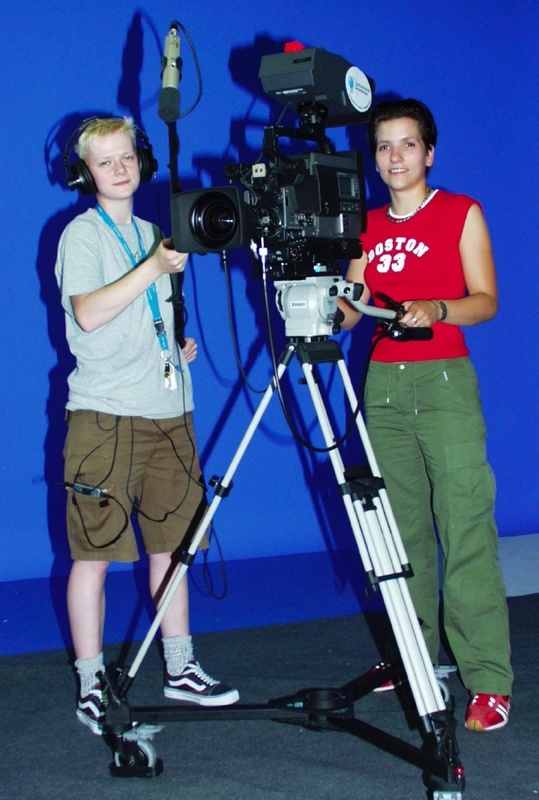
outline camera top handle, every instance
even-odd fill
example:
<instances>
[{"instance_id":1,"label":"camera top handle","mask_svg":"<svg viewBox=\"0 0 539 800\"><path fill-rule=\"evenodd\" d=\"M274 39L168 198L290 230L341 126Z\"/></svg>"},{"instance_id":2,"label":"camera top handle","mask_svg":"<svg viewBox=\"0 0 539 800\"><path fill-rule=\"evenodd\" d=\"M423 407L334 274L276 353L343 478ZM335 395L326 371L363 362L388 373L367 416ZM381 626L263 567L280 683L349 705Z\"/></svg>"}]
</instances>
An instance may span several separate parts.
<instances>
[{"instance_id":1,"label":"camera top handle","mask_svg":"<svg viewBox=\"0 0 539 800\"><path fill-rule=\"evenodd\" d=\"M280 126L264 127L263 149L264 155L272 162L290 160L279 150L279 138L284 137L312 141L317 143L321 153L335 154L335 147L330 138L326 135L324 121L327 116L327 107L317 101L298 103L297 111L301 121L299 127Z\"/></svg>"}]
</instances>

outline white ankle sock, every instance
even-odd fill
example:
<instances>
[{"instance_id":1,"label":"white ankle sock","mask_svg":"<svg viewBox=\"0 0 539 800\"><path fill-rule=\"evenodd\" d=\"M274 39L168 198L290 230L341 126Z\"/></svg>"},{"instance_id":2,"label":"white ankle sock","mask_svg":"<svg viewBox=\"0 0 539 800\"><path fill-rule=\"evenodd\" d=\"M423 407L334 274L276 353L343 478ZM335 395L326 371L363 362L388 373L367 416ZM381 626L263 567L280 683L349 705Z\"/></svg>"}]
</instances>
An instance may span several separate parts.
<instances>
[{"instance_id":1,"label":"white ankle sock","mask_svg":"<svg viewBox=\"0 0 539 800\"><path fill-rule=\"evenodd\" d=\"M80 682L80 696L83 697L87 696L91 689L95 686L98 681L97 672L105 672L103 653L98 654L100 655L90 658L80 659L76 660L74 665L78 674Z\"/></svg>"},{"instance_id":2,"label":"white ankle sock","mask_svg":"<svg viewBox=\"0 0 539 800\"><path fill-rule=\"evenodd\" d=\"M164 657L168 674L172 676L178 676L182 671L188 661L194 658L192 638L189 634L188 636L179 636L163 638L162 640Z\"/></svg>"}]
</instances>

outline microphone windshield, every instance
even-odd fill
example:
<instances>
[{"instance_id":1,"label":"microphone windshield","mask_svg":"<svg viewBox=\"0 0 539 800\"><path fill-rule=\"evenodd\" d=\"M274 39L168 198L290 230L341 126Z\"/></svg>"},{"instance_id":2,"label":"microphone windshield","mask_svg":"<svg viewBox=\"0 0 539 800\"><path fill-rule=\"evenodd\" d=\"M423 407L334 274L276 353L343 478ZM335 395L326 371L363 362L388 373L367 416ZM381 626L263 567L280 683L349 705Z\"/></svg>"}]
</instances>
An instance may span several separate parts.
<instances>
[{"instance_id":1,"label":"microphone windshield","mask_svg":"<svg viewBox=\"0 0 539 800\"><path fill-rule=\"evenodd\" d=\"M175 122L179 117L179 113L180 97L178 89L171 87L165 87L161 89L159 96L158 113L161 120L168 124Z\"/></svg>"}]
</instances>

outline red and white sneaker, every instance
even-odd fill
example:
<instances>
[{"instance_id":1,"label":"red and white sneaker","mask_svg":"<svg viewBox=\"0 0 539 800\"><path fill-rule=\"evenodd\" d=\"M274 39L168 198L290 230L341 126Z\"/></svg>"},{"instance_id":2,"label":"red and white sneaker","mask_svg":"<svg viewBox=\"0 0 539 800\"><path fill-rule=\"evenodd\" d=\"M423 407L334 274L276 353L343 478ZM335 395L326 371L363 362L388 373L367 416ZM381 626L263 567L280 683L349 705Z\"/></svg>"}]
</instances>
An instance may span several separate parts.
<instances>
[{"instance_id":1,"label":"red and white sneaker","mask_svg":"<svg viewBox=\"0 0 539 800\"><path fill-rule=\"evenodd\" d=\"M377 686L373 690L373 692L378 693L393 691L405 681L402 677L397 677L397 678L389 680ZM384 669L387 669L389 665L385 662L380 662L373 667L367 674L371 676L375 675Z\"/></svg>"},{"instance_id":2,"label":"red and white sneaker","mask_svg":"<svg viewBox=\"0 0 539 800\"><path fill-rule=\"evenodd\" d=\"M479 693L475 694L468 706L465 719L465 727L469 730L479 732L486 732L499 729L507 725L510 708L510 696L492 695Z\"/></svg>"}]
</instances>

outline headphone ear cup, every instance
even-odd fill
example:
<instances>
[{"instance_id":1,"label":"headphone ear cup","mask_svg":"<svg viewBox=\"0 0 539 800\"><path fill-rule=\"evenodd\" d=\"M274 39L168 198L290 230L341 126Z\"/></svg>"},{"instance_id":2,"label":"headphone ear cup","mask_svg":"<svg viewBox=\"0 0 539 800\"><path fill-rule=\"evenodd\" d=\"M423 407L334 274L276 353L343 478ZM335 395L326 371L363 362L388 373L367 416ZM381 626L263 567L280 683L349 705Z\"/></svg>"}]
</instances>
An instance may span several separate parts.
<instances>
[{"instance_id":1,"label":"headphone ear cup","mask_svg":"<svg viewBox=\"0 0 539 800\"><path fill-rule=\"evenodd\" d=\"M150 144L146 147L137 146L136 150L140 174L140 183L150 181L153 175L157 170L158 166L153 154L153 151Z\"/></svg>"},{"instance_id":2,"label":"headphone ear cup","mask_svg":"<svg viewBox=\"0 0 539 800\"><path fill-rule=\"evenodd\" d=\"M70 190L77 190L83 195L89 195L96 194L97 190L96 184L89 168L84 160L79 158L73 164L70 168L67 177L67 183Z\"/></svg>"}]
</instances>

